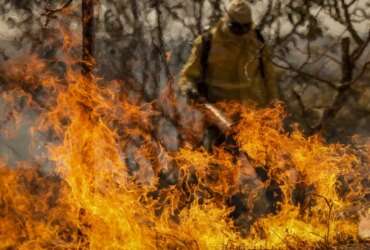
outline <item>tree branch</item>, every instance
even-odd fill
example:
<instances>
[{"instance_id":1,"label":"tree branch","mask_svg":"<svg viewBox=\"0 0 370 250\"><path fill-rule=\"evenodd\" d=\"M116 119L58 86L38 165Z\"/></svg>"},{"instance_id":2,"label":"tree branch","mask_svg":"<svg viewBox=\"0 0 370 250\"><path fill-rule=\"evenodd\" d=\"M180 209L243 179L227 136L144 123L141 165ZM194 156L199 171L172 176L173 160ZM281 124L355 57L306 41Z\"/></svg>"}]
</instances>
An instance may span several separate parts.
<instances>
[{"instance_id":1,"label":"tree branch","mask_svg":"<svg viewBox=\"0 0 370 250\"><path fill-rule=\"evenodd\" d=\"M363 41L356 30L354 29L351 18L349 12L349 7L354 3L347 4L346 5L345 0L340 0L342 4L343 9L345 18L345 20L348 30L358 45L364 44L363 43Z\"/></svg>"},{"instance_id":2,"label":"tree branch","mask_svg":"<svg viewBox=\"0 0 370 250\"><path fill-rule=\"evenodd\" d=\"M40 15L47 17L46 18L45 26L48 26L49 22L50 24L51 19L55 19L57 16L55 15L59 12L61 12L68 8L73 2L73 0L67 0L60 8L52 9L51 9L47 7L44 10L46 11Z\"/></svg>"}]
</instances>

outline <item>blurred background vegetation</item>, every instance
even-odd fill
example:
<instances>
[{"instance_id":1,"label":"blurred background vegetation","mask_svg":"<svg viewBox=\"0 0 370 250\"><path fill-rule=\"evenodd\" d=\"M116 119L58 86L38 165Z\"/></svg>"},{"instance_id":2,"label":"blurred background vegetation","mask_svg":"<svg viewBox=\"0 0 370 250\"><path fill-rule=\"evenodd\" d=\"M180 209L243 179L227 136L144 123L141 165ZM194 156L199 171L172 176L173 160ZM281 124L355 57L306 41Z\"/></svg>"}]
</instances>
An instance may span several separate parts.
<instances>
[{"instance_id":1,"label":"blurred background vegetation","mask_svg":"<svg viewBox=\"0 0 370 250\"><path fill-rule=\"evenodd\" d=\"M190 0L186 1L170 0L52 0L0 0L0 63L26 53L33 53L43 58L52 60L52 67L62 75L64 69L61 51L61 37L58 36L61 25L74 33L77 39L81 39L82 30L81 13L82 4L93 5L95 11L93 32L94 52L97 73L108 80L116 79L123 80L130 90L142 93L141 98L145 101L156 100L169 79L175 79L189 53L192 41L222 17L227 0ZM330 140L348 141L353 134L370 135L370 0L258 0L250 2L254 9L255 24L262 32L268 45L272 48L273 61L281 75L279 84L283 99L290 114L289 121L298 121L304 130L309 134L321 131Z\"/></svg>"}]
</instances>

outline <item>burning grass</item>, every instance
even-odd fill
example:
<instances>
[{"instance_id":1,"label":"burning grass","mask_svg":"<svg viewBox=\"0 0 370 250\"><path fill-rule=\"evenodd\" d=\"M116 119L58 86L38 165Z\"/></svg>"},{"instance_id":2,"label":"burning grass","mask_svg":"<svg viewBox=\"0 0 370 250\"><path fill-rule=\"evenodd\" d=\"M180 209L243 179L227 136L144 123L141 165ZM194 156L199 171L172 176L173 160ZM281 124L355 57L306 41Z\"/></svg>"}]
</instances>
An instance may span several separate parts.
<instances>
[{"instance_id":1,"label":"burning grass","mask_svg":"<svg viewBox=\"0 0 370 250\"><path fill-rule=\"evenodd\" d=\"M20 162L17 167L9 167L4 159L0 166L0 249L244 249L287 248L300 249L333 247L357 241L357 220L352 211L355 204L362 202L362 186L358 184L368 176L359 176L360 160L348 146L334 144L328 145L318 136L306 138L297 128L287 134L283 128L284 109L279 105L268 109L257 110L251 107L241 107L235 104L220 104L221 108L241 113L241 119L232 133L247 158L237 157L221 146L211 154L198 147L186 145L176 152L168 152L153 133L153 119L161 114L150 104L140 105L130 102L126 94L119 91L118 82L100 84L97 78L85 77L68 64L65 79L60 79L49 71L46 63L32 57L34 67L28 64L14 65L12 70L4 72L10 84L3 94L9 103L16 103L16 97L9 97L10 89L16 89L26 94L30 98L27 105L36 106L40 113L37 121L31 129L32 135L49 133L45 154L54 166L49 172L42 171L38 161ZM137 149L133 151L136 169L130 169L126 148L133 142ZM237 206L232 197L239 197L244 209L240 215L234 215ZM18 117L21 111L15 110L9 118ZM263 169L263 177L250 169ZM1 128L1 134L6 133L7 128Z\"/></svg>"}]
</instances>

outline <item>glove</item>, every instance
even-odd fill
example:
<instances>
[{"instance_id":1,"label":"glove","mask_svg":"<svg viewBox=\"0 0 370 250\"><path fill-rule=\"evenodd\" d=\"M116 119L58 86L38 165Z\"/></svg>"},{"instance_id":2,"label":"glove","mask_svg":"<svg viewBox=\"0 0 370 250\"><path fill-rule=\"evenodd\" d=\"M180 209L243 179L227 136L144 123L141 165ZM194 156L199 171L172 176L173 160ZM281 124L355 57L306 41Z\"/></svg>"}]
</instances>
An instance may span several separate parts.
<instances>
[{"instance_id":1,"label":"glove","mask_svg":"<svg viewBox=\"0 0 370 250\"><path fill-rule=\"evenodd\" d=\"M200 95L197 89L193 88L189 88L187 91L186 95L189 99L193 100L197 100L200 99L201 96Z\"/></svg>"},{"instance_id":2,"label":"glove","mask_svg":"<svg viewBox=\"0 0 370 250\"><path fill-rule=\"evenodd\" d=\"M198 91L196 87L192 82L187 82L189 83L184 84L182 88L180 90L182 95L183 95L192 100L196 100L200 98L201 96Z\"/></svg>"}]
</instances>

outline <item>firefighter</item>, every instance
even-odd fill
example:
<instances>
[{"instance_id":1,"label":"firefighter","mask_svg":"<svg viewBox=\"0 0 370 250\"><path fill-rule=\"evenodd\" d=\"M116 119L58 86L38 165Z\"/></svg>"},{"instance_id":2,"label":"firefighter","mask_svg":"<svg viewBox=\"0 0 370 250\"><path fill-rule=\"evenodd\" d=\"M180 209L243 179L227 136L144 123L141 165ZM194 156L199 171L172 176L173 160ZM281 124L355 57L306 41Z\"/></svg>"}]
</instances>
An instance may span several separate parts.
<instances>
[{"instance_id":1,"label":"firefighter","mask_svg":"<svg viewBox=\"0 0 370 250\"><path fill-rule=\"evenodd\" d=\"M234 0L228 5L225 16L210 30L197 38L194 42L191 54L181 73L179 81L179 89L182 94L195 101L202 100L208 103L231 100L236 101L246 105L250 104L260 107L266 107L279 98L279 94L275 76L268 49L265 45L263 38L259 31L254 27L251 8L245 0ZM246 201L247 194L243 192L233 197L230 202L236 208L231 215L235 220L236 224L243 228L248 227L253 223L253 219L242 215L247 215L253 218L274 211L276 203L269 199L270 193L280 194L280 189L273 186L264 189L261 181L256 179L256 184L248 189L260 190L255 199L253 208L247 208ZM203 145L210 153L214 145L223 143L232 145L231 149L236 143L231 136L225 136L218 127L211 124L206 131L203 140ZM250 173L245 175L246 179L256 178L257 172L249 167ZM233 155L240 155L238 149L233 151Z\"/></svg>"},{"instance_id":2,"label":"firefighter","mask_svg":"<svg viewBox=\"0 0 370 250\"><path fill-rule=\"evenodd\" d=\"M268 50L259 31L255 29L252 18L251 8L245 0L235 0L230 3L224 16L211 30L200 36L194 41L193 48L190 56L180 75L179 85L181 93L191 98L201 96L206 98L209 102L213 102L229 100L237 100L244 104L253 104L259 107L264 107L268 105L279 97L275 74L271 62Z\"/></svg>"},{"instance_id":3,"label":"firefighter","mask_svg":"<svg viewBox=\"0 0 370 250\"><path fill-rule=\"evenodd\" d=\"M223 18L212 28L207 32L197 38L194 42L191 54L180 75L179 84L180 93L195 101L201 99L210 102L233 100L239 101L243 104L250 104L260 107L266 107L274 101L279 99L279 94L276 77L270 57L268 49L261 34L254 26L252 15L252 11L246 0L233 0L229 4ZM210 125L203 138L203 145L208 151L212 151L212 147L224 141L223 135L216 126Z\"/></svg>"}]
</instances>

